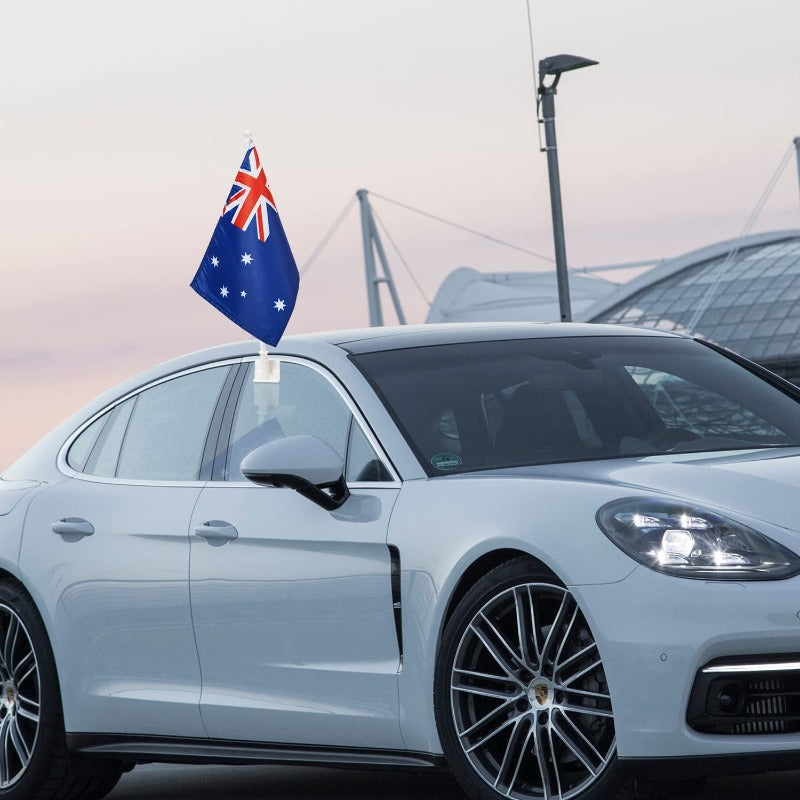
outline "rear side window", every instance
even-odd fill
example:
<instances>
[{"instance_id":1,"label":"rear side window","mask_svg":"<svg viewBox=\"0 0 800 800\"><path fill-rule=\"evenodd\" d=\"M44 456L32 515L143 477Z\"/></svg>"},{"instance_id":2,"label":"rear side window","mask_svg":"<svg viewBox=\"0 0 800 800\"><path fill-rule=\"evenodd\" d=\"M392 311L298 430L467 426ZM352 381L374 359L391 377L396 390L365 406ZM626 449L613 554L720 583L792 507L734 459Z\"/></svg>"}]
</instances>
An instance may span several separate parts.
<instances>
[{"instance_id":1,"label":"rear side window","mask_svg":"<svg viewBox=\"0 0 800 800\"><path fill-rule=\"evenodd\" d=\"M205 441L212 415L229 368L228 366L198 371L161 383L139 394L124 436L116 472L116 477L143 480L196 480L199 474Z\"/></svg>"},{"instance_id":2,"label":"rear side window","mask_svg":"<svg viewBox=\"0 0 800 800\"><path fill-rule=\"evenodd\" d=\"M88 475L125 478L135 480L198 480L201 461L212 416L230 369L227 365L198 371L171 379L146 389L114 407L92 423L75 439L67 455L67 463L73 469Z\"/></svg>"},{"instance_id":3,"label":"rear side window","mask_svg":"<svg viewBox=\"0 0 800 800\"><path fill-rule=\"evenodd\" d=\"M100 434L111 416L112 412L108 412L96 420L83 431L75 440L69 450L67 457L67 462L70 467L78 472L82 472Z\"/></svg>"},{"instance_id":4,"label":"rear side window","mask_svg":"<svg viewBox=\"0 0 800 800\"><path fill-rule=\"evenodd\" d=\"M96 476L109 477L115 477L121 444L135 403L137 398L132 398L119 405L109 414L109 419L98 439L86 464L85 472Z\"/></svg>"}]
</instances>

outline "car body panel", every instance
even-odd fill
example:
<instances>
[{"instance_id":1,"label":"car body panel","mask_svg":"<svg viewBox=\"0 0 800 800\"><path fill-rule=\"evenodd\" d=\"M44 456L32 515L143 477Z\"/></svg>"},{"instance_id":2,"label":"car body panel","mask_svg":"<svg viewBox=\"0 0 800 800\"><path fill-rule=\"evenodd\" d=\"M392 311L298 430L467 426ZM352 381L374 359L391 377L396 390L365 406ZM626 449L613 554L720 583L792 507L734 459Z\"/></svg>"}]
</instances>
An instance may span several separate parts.
<instances>
[{"instance_id":1,"label":"car body panel","mask_svg":"<svg viewBox=\"0 0 800 800\"><path fill-rule=\"evenodd\" d=\"M220 482L203 489L193 514L192 529L210 520L223 520L239 532L235 540L211 542L192 535L191 582L193 618L203 677L201 707L208 734L213 738L305 744L402 748L397 709L397 676L400 660L392 597L390 556L386 541L387 524L398 492L396 488L355 489L340 511L328 512L289 489Z\"/></svg>"},{"instance_id":2,"label":"car body panel","mask_svg":"<svg viewBox=\"0 0 800 800\"><path fill-rule=\"evenodd\" d=\"M188 576L190 515L201 486L140 486L69 479L38 492L29 506L20 556L20 576L38 606L56 654L66 729L75 732L114 731L166 735L205 736L199 711L200 672L191 623ZM67 517L86 519L96 531L82 538L62 537L51 530L52 523Z\"/></svg>"},{"instance_id":3,"label":"car body panel","mask_svg":"<svg viewBox=\"0 0 800 800\"><path fill-rule=\"evenodd\" d=\"M399 548L402 566L404 667L399 680L403 733L410 749L441 753L430 701L438 642L442 631L442 623L459 579L480 557L497 550L515 550L537 558L566 584L618 582L630 574L636 565L600 532L593 516L600 505L619 495L614 490L602 485L587 485L579 502L572 482L555 480L532 481L513 477L497 479L465 475L404 483L390 524L389 543ZM569 530L563 510L569 506Z\"/></svg>"},{"instance_id":4,"label":"car body panel","mask_svg":"<svg viewBox=\"0 0 800 800\"><path fill-rule=\"evenodd\" d=\"M714 735L697 733L686 724L686 707L696 672L712 659L724 656L793 653L800 651L800 577L771 582L732 582L691 580L660 574L639 566L627 579L617 584L583 586L572 589L595 634L608 679L617 730L619 755L630 758L662 758L754 753L800 748L800 734L760 735Z\"/></svg>"},{"instance_id":5,"label":"car body panel","mask_svg":"<svg viewBox=\"0 0 800 800\"><path fill-rule=\"evenodd\" d=\"M40 485L38 481L24 480L20 481L0 480L0 517L5 516L11 513L19 502L33 489Z\"/></svg>"},{"instance_id":6,"label":"car body panel","mask_svg":"<svg viewBox=\"0 0 800 800\"><path fill-rule=\"evenodd\" d=\"M645 492L655 495L666 495L753 519L793 530L800 530L800 514L794 504L786 502L787 497L800 491L800 448L777 448L735 451L671 454L633 458L608 459L494 471L490 473L495 478L505 475L528 478L601 484L617 488L620 497L629 489L634 493Z\"/></svg>"},{"instance_id":7,"label":"car body panel","mask_svg":"<svg viewBox=\"0 0 800 800\"><path fill-rule=\"evenodd\" d=\"M0 479L0 504L2 512L0 516L0 568L19 580L19 555L21 544L24 524L29 504L37 492L41 490L41 484L36 481L19 481Z\"/></svg>"}]
</instances>

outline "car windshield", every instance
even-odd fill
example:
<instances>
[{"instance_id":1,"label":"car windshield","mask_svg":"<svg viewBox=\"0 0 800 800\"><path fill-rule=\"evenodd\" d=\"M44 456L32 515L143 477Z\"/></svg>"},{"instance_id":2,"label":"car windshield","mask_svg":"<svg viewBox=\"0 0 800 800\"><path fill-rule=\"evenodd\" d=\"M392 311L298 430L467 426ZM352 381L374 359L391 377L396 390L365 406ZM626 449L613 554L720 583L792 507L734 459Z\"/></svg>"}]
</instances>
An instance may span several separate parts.
<instances>
[{"instance_id":1,"label":"car windshield","mask_svg":"<svg viewBox=\"0 0 800 800\"><path fill-rule=\"evenodd\" d=\"M354 361L374 387L429 475L516 466L594 459L770 447L800 446L800 406L792 397L716 351L689 339L646 336L597 336L473 342L381 351L352 356Z\"/></svg>"}]
</instances>

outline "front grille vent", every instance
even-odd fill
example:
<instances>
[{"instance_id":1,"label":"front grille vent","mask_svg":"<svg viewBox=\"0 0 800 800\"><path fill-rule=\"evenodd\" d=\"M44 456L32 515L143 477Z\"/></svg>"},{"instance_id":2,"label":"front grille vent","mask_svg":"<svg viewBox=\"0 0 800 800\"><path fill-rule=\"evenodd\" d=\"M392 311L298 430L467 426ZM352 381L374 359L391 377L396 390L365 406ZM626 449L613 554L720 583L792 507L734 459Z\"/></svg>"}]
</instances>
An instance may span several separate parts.
<instances>
[{"instance_id":1,"label":"front grille vent","mask_svg":"<svg viewBox=\"0 0 800 800\"><path fill-rule=\"evenodd\" d=\"M729 732L733 734L742 734L746 735L759 734L788 733L786 722L782 720L766 720L760 721L739 723L735 724ZM720 733L725 733L729 731L714 731Z\"/></svg>"}]
</instances>

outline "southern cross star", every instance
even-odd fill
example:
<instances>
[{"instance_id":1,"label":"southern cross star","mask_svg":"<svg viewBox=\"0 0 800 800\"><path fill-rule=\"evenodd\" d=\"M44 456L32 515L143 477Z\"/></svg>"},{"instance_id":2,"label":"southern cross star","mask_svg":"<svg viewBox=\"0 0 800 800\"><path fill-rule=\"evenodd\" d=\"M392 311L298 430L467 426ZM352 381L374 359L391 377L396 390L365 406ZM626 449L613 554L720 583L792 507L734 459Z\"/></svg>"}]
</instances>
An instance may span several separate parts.
<instances>
[{"instance_id":1,"label":"southern cross star","mask_svg":"<svg viewBox=\"0 0 800 800\"><path fill-rule=\"evenodd\" d=\"M245 252L242 256L241 260L244 265L250 265L252 262L252 257L250 253Z\"/></svg>"},{"instance_id":2,"label":"southern cross star","mask_svg":"<svg viewBox=\"0 0 800 800\"><path fill-rule=\"evenodd\" d=\"M216 268L219 264L219 260L216 256L212 256L211 258L211 262L212 266Z\"/></svg>"},{"instance_id":3,"label":"southern cross star","mask_svg":"<svg viewBox=\"0 0 800 800\"><path fill-rule=\"evenodd\" d=\"M284 311L286 306L285 307L285 302L281 299L277 299L274 304L274 309L275 309L279 311Z\"/></svg>"},{"instance_id":4,"label":"southern cross star","mask_svg":"<svg viewBox=\"0 0 800 800\"><path fill-rule=\"evenodd\" d=\"M228 289L226 286L222 286L220 292L221 296L225 299L228 295Z\"/></svg>"},{"instance_id":5,"label":"southern cross star","mask_svg":"<svg viewBox=\"0 0 800 800\"><path fill-rule=\"evenodd\" d=\"M242 298L246 298L247 294L248 293L244 290L243 289L240 293L240 295Z\"/></svg>"}]
</instances>

